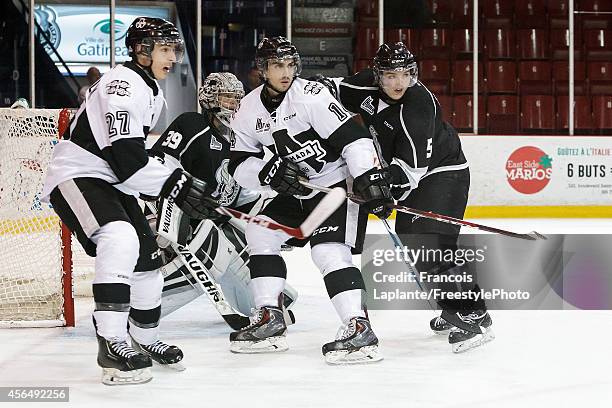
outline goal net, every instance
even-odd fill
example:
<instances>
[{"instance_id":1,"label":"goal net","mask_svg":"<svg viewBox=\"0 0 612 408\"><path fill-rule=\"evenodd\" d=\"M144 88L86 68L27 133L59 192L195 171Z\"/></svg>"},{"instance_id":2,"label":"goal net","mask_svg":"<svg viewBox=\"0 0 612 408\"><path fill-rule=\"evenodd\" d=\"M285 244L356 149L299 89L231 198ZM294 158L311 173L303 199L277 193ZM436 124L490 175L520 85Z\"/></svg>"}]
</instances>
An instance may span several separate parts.
<instances>
[{"instance_id":1,"label":"goal net","mask_svg":"<svg viewBox=\"0 0 612 408\"><path fill-rule=\"evenodd\" d=\"M83 279L93 274L93 261L88 258L76 240L71 244L70 234L49 205L41 202L40 198L47 167L51 158L53 148L69 121L70 114L69 110L33 109L0 109L0 327L13 326L47 326L74 325L73 294L72 277Z\"/></svg>"}]
</instances>

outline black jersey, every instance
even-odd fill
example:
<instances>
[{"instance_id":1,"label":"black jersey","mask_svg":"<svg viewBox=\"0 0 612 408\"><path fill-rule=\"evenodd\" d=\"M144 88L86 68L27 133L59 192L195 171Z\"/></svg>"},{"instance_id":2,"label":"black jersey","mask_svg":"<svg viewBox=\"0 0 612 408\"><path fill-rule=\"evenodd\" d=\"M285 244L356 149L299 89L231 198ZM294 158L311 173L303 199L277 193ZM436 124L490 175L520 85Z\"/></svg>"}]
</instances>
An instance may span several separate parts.
<instances>
[{"instance_id":1,"label":"black jersey","mask_svg":"<svg viewBox=\"0 0 612 408\"><path fill-rule=\"evenodd\" d=\"M253 202L259 198L259 193L241 188L229 174L228 169L230 150L230 143L212 126L205 115L194 112L189 112L182 114L173 121L150 150L151 155L163 158L165 164L172 168L181 167L193 176L205 181L210 188L214 190L211 197L216 200L223 206L239 207Z\"/></svg>"},{"instance_id":2,"label":"black jersey","mask_svg":"<svg viewBox=\"0 0 612 408\"><path fill-rule=\"evenodd\" d=\"M346 109L360 115L371 133L379 142L383 158L387 163L398 165L407 176L411 189L417 188L420 179L436 172L464 169L468 167L457 132L448 123L444 122L439 102L431 92L420 82L408 89L399 103L388 104L381 97L381 92L375 82L372 69L366 69L352 76L341 79L334 79L338 98Z\"/></svg>"}]
</instances>

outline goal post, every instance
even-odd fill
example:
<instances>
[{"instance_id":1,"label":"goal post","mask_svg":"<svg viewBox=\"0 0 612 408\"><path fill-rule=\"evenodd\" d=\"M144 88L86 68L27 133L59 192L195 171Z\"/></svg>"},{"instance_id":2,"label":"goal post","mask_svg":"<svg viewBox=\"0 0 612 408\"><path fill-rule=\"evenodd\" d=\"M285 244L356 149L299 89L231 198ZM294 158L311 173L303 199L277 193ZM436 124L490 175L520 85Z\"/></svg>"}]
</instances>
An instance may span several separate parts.
<instances>
[{"instance_id":1,"label":"goal post","mask_svg":"<svg viewBox=\"0 0 612 408\"><path fill-rule=\"evenodd\" d=\"M62 224L50 205L41 202L41 193L47 168L52 155L53 148L69 123L70 111L66 109L2 109L0 111L0 327L33 327L74 326L73 245L68 228Z\"/></svg>"}]
</instances>

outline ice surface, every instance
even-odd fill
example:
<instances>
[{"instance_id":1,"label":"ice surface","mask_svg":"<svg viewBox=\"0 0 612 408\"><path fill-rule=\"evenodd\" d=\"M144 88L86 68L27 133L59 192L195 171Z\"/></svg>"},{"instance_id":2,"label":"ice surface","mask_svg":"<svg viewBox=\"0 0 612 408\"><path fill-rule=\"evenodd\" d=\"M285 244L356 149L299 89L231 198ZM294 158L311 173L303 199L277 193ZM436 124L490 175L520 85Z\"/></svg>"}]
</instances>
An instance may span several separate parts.
<instances>
[{"instance_id":1,"label":"ice surface","mask_svg":"<svg viewBox=\"0 0 612 408\"><path fill-rule=\"evenodd\" d=\"M483 347L458 355L452 353L445 337L432 334L428 326L432 311L372 311L370 316L386 359L379 364L341 367L325 365L320 346L334 337L339 322L307 249L285 253L290 282L301 292L295 310L298 323L290 327L288 335L290 350L284 353L260 355L235 355L228 351L228 329L204 296L162 321L163 338L180 346L185 351L187 371L177 372L154 367L154 381L143 385L110 387L100 384L101 371L95 363L97 348L90 316L93 305L91 299L79 299L77 303L77 327L49 329L0 329L0 386L70 386L70 407L265 407L269 408L300 407L471 407L585 407L609 407L612 403L611 345L612 311L492 311L497 339ZM581 220L476 220L482 223L523 232L534 230L544 233L612 233L612 220ZM383 226L373 223L370 232L384 232ZM34 404L20 403L19 408Z\"/></svg>"}]
</instances>

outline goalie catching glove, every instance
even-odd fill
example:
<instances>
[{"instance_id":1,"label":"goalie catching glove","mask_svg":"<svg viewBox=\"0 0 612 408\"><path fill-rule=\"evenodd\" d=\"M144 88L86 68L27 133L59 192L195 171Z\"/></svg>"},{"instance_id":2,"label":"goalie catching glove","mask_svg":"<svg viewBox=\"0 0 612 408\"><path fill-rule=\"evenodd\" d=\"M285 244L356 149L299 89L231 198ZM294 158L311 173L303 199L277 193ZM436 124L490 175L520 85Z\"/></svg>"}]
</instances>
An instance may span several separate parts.
<instances>
[{"instance_id":1,"label":"goalie catching glove","mask_svg":"<svg viewBox=\"0 0 612 408\"><path fill-rule=\"evenodd\" d=\"M210 198L210 190L205 182L197 178L193 177L186 171L177 168L166 181L161 191L160 196L171 200L187 215L192 218L201 219L209 218L215 211L219 204Z\"/></svg>"},{"instance_id":2,"label":"goalie catching glove","mask_svg":"<svg viewBox=\"0 0 612 408\"><path fill-rule=\"evenodd\" d=\"M385 169L372 168L354 179L353 186L354 191L365 201L362 205L371 213L382 219L388 218L393 210L389 206L394 204L390 191L390 173Z\"/></svg>"},{"instance_id":3,"label":"goalie catching glove","mask_svg":"<svg viewBox=\"0 0 612 408\"><path fill-rule=\"evenodd\" d=\"M313 191L300 183L300 179L304 180L308 180L304 172L294 163L288 160L284 160L275 154L264 166L259 173L259 178L261 185L269 185L275 191L281 194L290 195L306 196Z\"/></svg>"}]
</instances>

